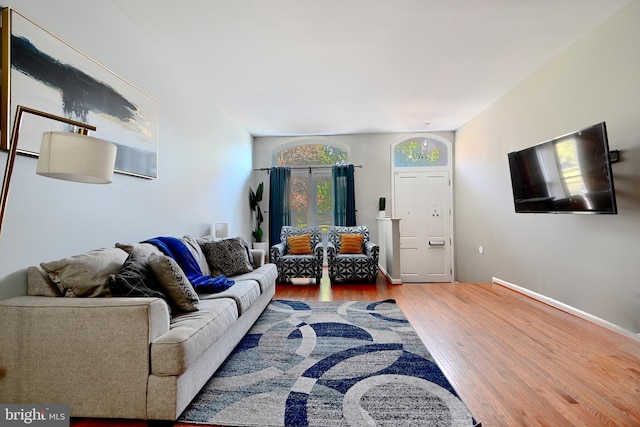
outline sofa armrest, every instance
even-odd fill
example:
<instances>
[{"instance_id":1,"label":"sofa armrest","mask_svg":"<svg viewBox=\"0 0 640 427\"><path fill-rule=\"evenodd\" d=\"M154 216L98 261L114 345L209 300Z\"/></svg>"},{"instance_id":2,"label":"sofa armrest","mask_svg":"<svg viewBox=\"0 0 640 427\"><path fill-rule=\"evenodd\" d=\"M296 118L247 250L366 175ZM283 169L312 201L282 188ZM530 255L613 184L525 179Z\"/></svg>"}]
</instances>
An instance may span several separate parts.
<instances>
[{"instance_id":1,"label":"sofa armrest","mask_svg":"<svg viewBox=\"0 0 640 427\"><path fill-rule=\"evenodd\" d=\"M374 261L376 265L378 264L379 252L379 245L376 244L369 241L367 241L364 246L365 254L373 258Z\"/></svg>"},{"instance_id":2,"label":"sofa armrest","mask_svg":"<svg viewBox=\"0 0 640 427\"><path fill-rule=\"evenodd\" d=\"M270 262L273 263L278 264L278 262L279 258L285 255L286 249L285 243L281 242L277 244L270 247Z\"/></svg>"},{"instance_id":3,"label":"sofa armrest","mask_svg":"<svg viewBox=\"0 0 640 427\"><path fill-rule=\"evenodd\" d=\"M253 258L253 263L256 267L260 267L264 265L265 261L265 251L261 249L250 249L250 252Z\"/></svg>"},{"instance_id":4,"label":"sofa armrest","mask_svg":"<svg viewBox=\"0 0 640 427\"><path fill-rule=\"evenodd\" d=\"M315 246L313 250L313 253L316 258L322 261L324 257L324 255L325 247L323 242L318 242Z\"/></svg>"},{"instance_id":5,"label":"sofa armrest","mask_svg":"<svg viewBox=\"0 0 640 427\"><path fill-rule=\"evenodd\" d=\"M0 342L10 344L0 346L0 403L41 402L70 405L71 416L109 417L117 414L124 418L146 418L146 406L147 382L150 370L150 342L169 330L169 315L166 303L159 298L64 298L25 296L0 301Z\"/></svg>"},{"instance_id":6,"label":"sofa armrest","mask_svg":"<svg viewBox=\"0 0 640 427\"><path fill-rule=\"evenodd\" d=\"M327 259L329 263L333 260L334 260L337 255L337 250L333 242L327 242L326 246L327 258Z\"/></svg>"},{"instance_id":7,"label":"sofa armrest","mask_svg":"<svg viewBox=\"0 0 640 427\"><path fill-rule=\"evenodd\" d=\"M62 295L58 288L51 280L46 272L39 266L32 266L27 268L27 273L28 295L33 296L61 297Z\"/></svg>"}]
</instances>

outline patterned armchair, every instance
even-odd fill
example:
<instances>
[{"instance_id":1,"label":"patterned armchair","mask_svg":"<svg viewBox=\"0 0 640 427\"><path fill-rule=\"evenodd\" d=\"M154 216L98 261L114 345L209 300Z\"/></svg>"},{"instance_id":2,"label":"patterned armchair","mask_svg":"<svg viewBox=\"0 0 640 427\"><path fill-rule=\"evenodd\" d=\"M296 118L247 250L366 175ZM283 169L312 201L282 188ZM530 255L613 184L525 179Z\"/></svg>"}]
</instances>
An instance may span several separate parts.
<instances>
[{"instance_id":1,"label":"patterned armchair","mask_svg":"<svg viewBox=\"0 0 640 427\"><path fill-rule=\"evenodd\" d=\"M379 246L369 241L369 231L367 226L355 226L353 227L331 226L328 231L327 255L329 275L331 282L341 282L353 280L366 280L372 283L376 282L378 271ZM358 253L340 254L343 239L339 236L344 234L351 235L363 235L362 244Z\"/></svg>"},{"instance_id":2,"label":"patterned armchair","mask_svg":"<svg viewBox=\"0 0 640 427\"><path fill-rule=\"evenodd\" d=\"M279 283L291 278L298 277L315 278L317 284L319 284L322 276L324 249L322 240L322 233L318 227L298 228L290 226L283 226L281 230L281 242L271 247L270 252L271 262L277 265ZM306 234L310 234L310 243L309 254L291 254L290 246L288 240L289 237L302 236Z\"/></svg>"}]
</instances>

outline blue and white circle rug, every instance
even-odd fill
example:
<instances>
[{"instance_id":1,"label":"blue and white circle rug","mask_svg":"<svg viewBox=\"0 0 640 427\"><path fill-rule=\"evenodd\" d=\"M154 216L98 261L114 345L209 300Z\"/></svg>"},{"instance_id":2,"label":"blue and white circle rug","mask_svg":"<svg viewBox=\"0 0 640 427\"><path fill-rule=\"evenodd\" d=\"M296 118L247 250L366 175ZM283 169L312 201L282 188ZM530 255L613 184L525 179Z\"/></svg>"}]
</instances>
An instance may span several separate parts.
<instances>
[{"instance_id":1,"label":"blue and white circle rug","mask_svg":"<svg viewBox=\"0 0 640 427\"><path fill-rule=\"evenodd\" d=\"M231 426L421 426L473 426L477 424L394 301L366 302L310 302L274 300L227 360L178 419L179 422Z\"/></svg>"}]
</instances>

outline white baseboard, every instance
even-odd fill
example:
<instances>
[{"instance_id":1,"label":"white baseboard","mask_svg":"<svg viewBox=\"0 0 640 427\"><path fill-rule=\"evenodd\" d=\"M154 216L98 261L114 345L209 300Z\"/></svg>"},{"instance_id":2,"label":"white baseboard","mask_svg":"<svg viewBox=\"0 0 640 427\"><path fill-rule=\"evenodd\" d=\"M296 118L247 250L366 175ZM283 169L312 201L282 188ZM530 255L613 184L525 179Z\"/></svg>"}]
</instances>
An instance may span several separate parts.
<instances>
[{"instance_id":1,"label":"white baseboard","mask_svg":"<svg viewBox=\"0 0 640 427\"><path fill-rule=\"evenodd\" d=\"M514 284L495 277L493 277L492 282L510 289L558 309L579 317L615 332L619 333L640 342L640 334L634 333L619 326L588 313L554 299Z\"/></svg>"},{"instance_id":2,"label":"white baseboard","mask_svg":"<svg viewBox=\"0 0 640 427\"><path fill-rule=\"evenodd\" d=\"M382 272L389 282L393 284L402 284L402 283L401 279L396 278L392 278L387 272L381 265L378 265L379 271Z\"/></svg>"}]
</instances>

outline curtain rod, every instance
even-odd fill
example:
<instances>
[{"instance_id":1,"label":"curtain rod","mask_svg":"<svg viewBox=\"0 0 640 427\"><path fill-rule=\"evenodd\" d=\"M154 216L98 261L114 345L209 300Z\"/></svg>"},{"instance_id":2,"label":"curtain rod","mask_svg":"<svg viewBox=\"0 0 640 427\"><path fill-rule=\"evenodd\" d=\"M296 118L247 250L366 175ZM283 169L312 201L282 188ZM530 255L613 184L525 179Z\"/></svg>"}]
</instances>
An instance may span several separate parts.
<instances>
[{"instance_id":1,"label":"curtain rod","mask_svg":"<svg viewBox=\"0 0 640 427\"><path fill-rule=\"evenodd\" d=\"M308 170L315 169L330 169L335 165L331 165L331 166L292 166L288 167L293 170L294 169L310 169ZM267 168L258 168L252 170L256 171L270 171L271 167ZM363 168L363 165L354 165L355 168Z\"/></svg>"}]
</instances>

